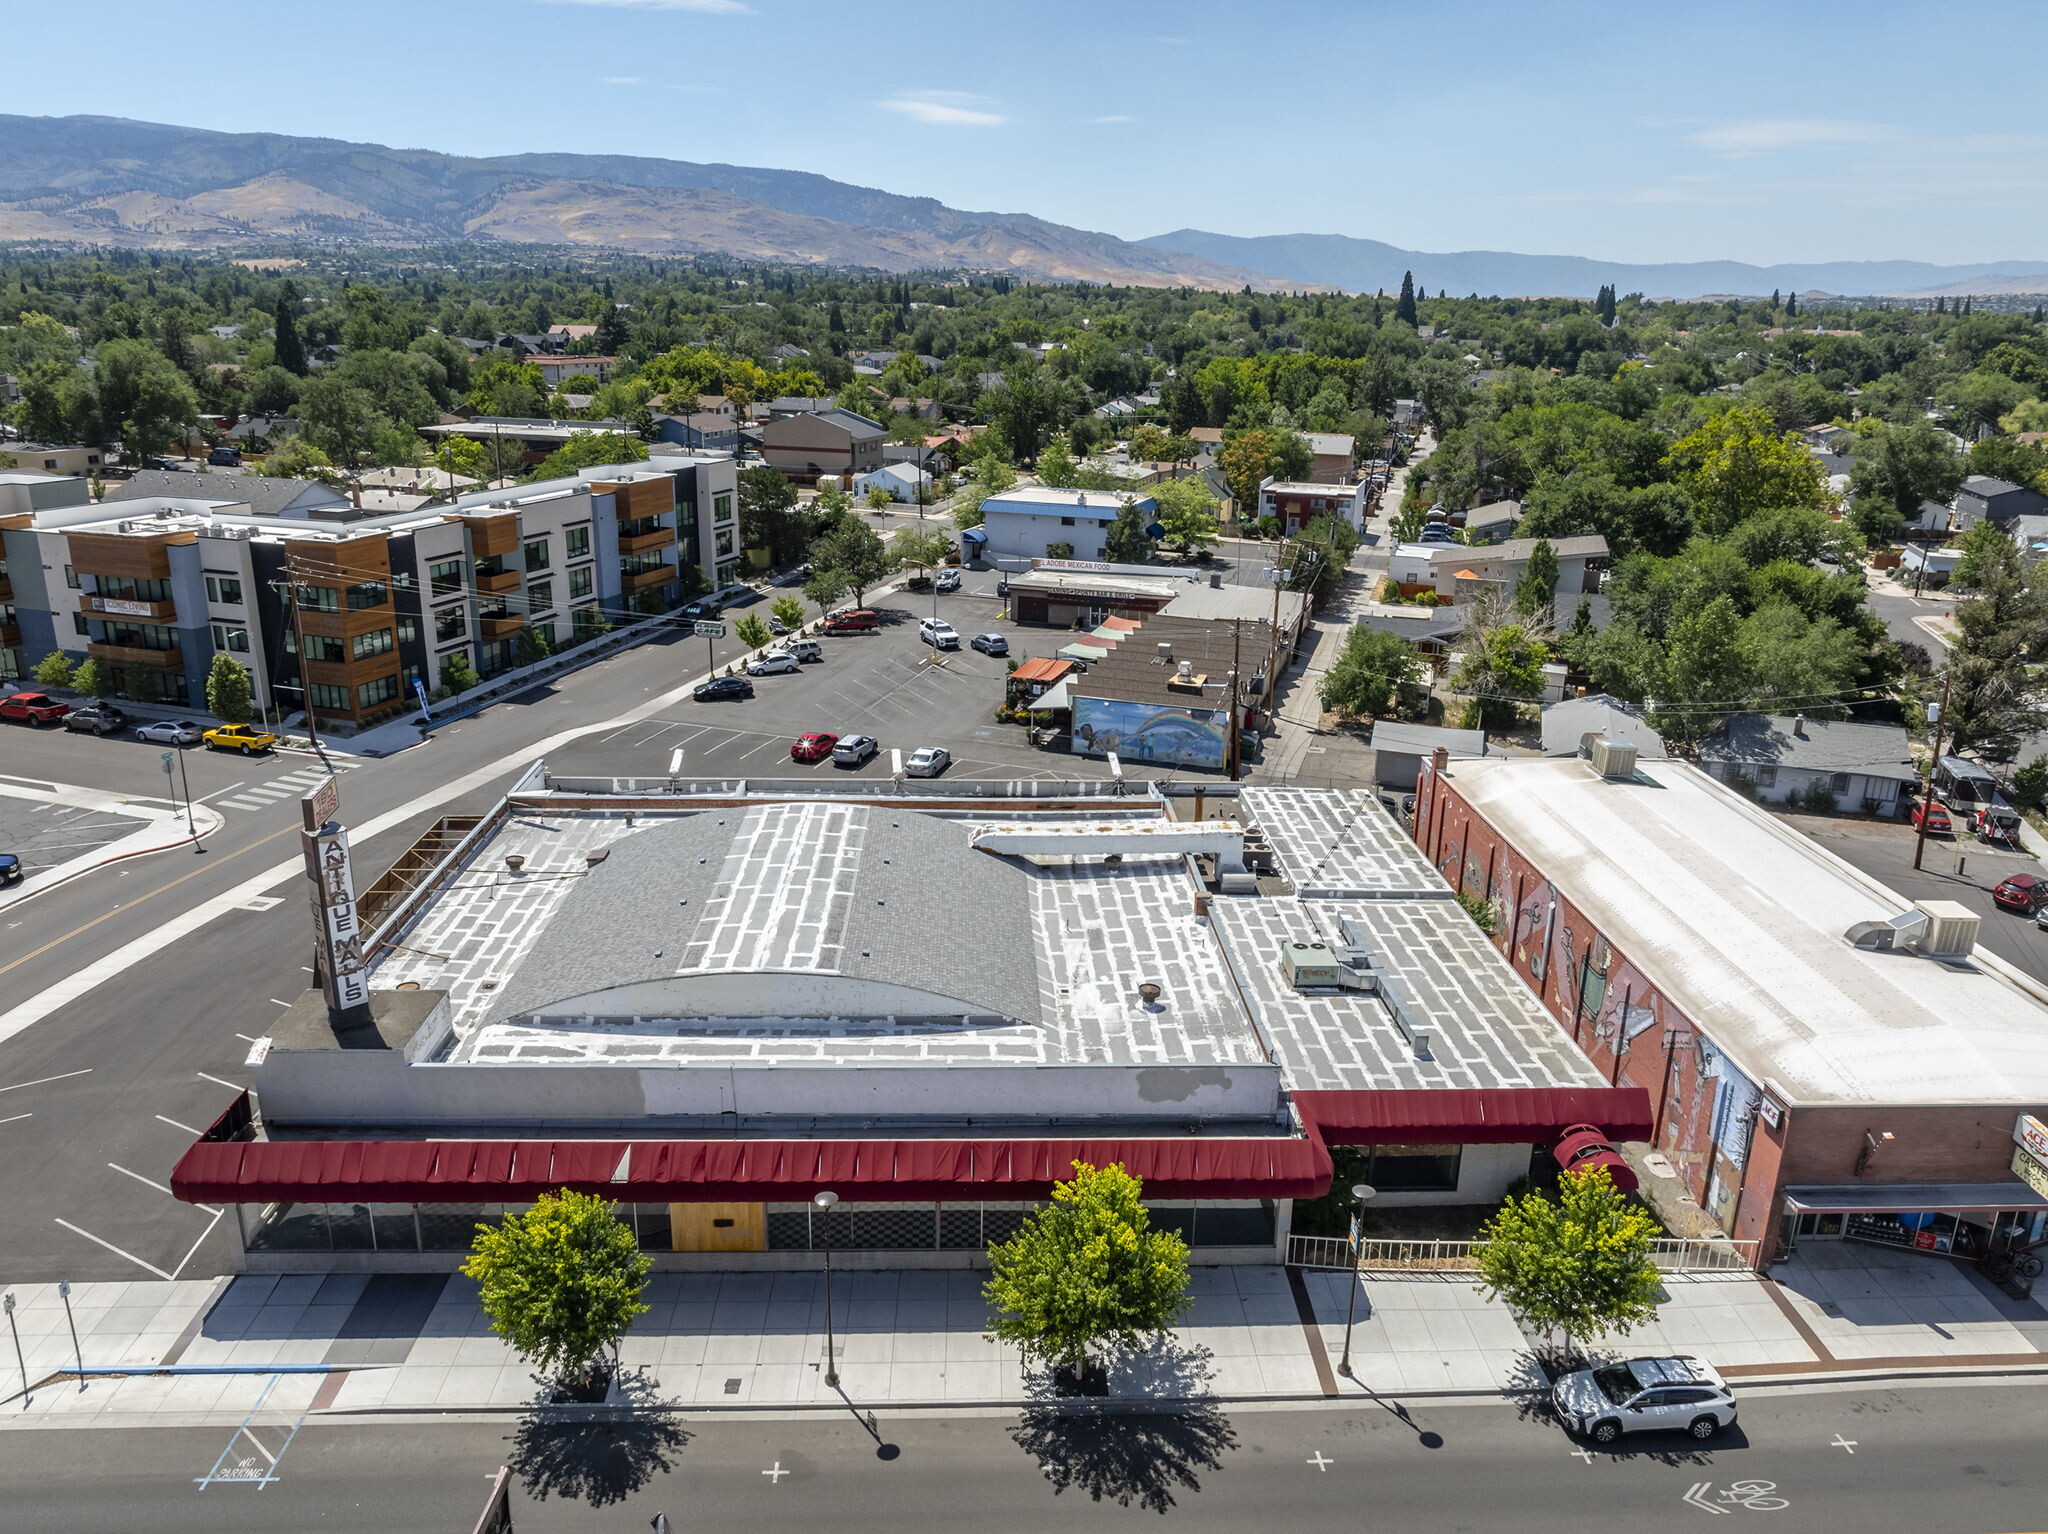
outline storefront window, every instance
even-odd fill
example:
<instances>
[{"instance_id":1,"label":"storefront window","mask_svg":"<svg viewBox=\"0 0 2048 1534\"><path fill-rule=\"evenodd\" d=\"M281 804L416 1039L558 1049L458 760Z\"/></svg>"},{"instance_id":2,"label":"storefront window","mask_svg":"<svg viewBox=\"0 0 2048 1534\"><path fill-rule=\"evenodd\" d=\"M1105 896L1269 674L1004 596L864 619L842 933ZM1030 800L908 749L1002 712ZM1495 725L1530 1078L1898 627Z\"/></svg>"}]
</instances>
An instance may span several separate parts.
<instances>
[{"instance_id":1,"label":"storefront window","mask_svg":"<svg viewBox=\"0 0 2048 1534\"><path fill-rule=\"evenodd\" d=\"M1373 1147L1363 1180L1380 1191L1451 1191L1457 1188L1460 1174L1462 1147L1458 1145L1419 1145L1386 1145Z\"/></svg>"}]
</instances>

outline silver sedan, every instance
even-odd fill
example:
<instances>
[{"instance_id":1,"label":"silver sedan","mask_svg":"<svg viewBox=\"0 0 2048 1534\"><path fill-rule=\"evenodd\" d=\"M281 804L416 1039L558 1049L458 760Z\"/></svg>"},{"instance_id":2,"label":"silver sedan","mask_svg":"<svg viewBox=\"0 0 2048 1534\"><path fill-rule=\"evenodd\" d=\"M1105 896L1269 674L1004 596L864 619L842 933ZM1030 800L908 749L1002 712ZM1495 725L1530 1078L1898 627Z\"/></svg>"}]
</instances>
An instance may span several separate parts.
<instances>
[{"instance_id":1,"label":"silver sedan","mask_svg":"<svg viewBox=\"0 0 2048 1534\"><path fill-rule=\"evenodd\" d=\"M135 732L140 739L180 746L189 746L199 743L203 734L196 726L178 720L162 720L139 726Z\"/></svg>"}]
</instances>

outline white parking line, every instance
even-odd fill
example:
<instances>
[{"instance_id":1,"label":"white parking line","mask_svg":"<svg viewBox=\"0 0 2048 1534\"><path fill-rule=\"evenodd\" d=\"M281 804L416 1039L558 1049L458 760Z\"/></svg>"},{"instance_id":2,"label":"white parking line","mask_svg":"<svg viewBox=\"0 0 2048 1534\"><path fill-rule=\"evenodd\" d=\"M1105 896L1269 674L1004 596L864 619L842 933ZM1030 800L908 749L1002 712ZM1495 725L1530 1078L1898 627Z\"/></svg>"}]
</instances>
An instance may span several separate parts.
<instances>
[{"instance_id":1,"label":"white parking line","mask_svg":"<svg viewBox=\"0 0 2048 1534\"><path fill-rule=\"evenodd\" d=\"M78 1070L46 1078L41 1078L29 1082L15 1084L5 1087L0 1087L0 1092L4 1092L22 1089L65 1079L92 1072L93 1068L83 1068Z\"/></svg>"},{"instance_id":2,"label":"white parking line","mask_svg":"<svg viewBox=\"0 0 2048 1534\"><path fill-rule=\"evenodd\" d=\"M154 1116L160 1121L189 1134L196 1136L203 1132L200 1131L159 1114Z\"/></svg>"},{"instance_id":3,"label":"white parking line","mask_svg":"<svg viewBox=\"0 0 2048 1534\"><path fill-rule=\"evenodd\" d=\"M203 1072L195 1072L198 1077L238 1092L246 1090L243 1085L227 1081Z\"/></svg>"},{"instance_id":4,"label":"white parking line","mask_svg":"<svg viewBox=\"0 0 2048 1534\"><path fill-rule=\"evenodd\" d=\"M56 1223L124 1258L167 1281L173 1279L173 1274L159 1268L61 1218L54 1218Z\"/></svg>"},{"instance_id":5,"label":"white parking line","mask_svg":"<svg viewBox=\"0 0 2048 1534\"><path fill-rule=\"evenodd\" d=\"M682 765L684 754L682 747L678 746L673 749L668 766L668 773L673 776L679 773Z\"/></svg>"},{"instance_id":6,"label":"white parking line","mask_svg":"<svg viewBox=\"0 0 2048 1534\"><path fill-rule=\"evenodd\" d=\"M34 1113L23 1113L0 1120L0 1125L13 1122L32 1117Z\"/></svg>"}]
</instances>

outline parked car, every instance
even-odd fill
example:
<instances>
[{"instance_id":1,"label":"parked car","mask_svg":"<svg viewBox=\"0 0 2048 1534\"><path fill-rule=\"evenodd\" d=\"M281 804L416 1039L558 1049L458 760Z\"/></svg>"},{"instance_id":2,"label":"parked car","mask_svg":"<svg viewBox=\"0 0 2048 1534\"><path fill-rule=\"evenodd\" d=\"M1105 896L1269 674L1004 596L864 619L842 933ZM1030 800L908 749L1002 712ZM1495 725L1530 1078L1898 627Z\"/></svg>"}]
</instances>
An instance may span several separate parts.
<instances>
[{"instance_id":1,"label":"parked car","mask_svg":"<svg viewBox=\"0 0 2048 1534\"><path fill-rule=\"evenodd\" d=\"M207 461L210 466L239 467L242 461L240 451L231 447L215 447L208 455Z\"/></svg>"},{"instance_id":2,"label":"parked car","mask_svg":"<svg viewBox=\"0 0 2048 1534\"><path fill-rule=\"evenodd\" d=\"M30 724L37 727L60 722L70 711L69 705L40 692L17 692L0 699L0 719Z\"/></svg>"},{"instance_id":3,"label":"parked car","mask_svg":"<svg viewBox=\"0 0 2048 1534\"><path fill-rule=\"evenodd\" d=\"M1921 826L1924 814L1927 835L1953 835L1953 829L1948 810L1938 801L1930 803L1915 802L1910 813L1911 824L1916 828Z\"/></svg>"},{"instance_id":4,"label":"parked car","mask_svg":"<svg viewBox=\"0 0 2048 1534\"><path fill-rule=\"evenodd\" d=\"M139 739L182 747L199 743L203 738L202 733L197 726L178 720L161 720L138 726L136 733Z\"/></svg>"},{"instance_id":5,"label":"parked car","mask_svg":"<svg viewBox=\"0 0 2048 1534\"><path fill-rule=\"evenodd\" d=\"M67 730L92 733L103 736L126 728L129 722L128 715L109 703L99 702L68 711L62 722Z\"/></svg>"},{"instance_id":6,"label":"parked car","mask_svg":"<svg viewBox=\"0 0 2048 1534\"><path fill-rule=\"evenodd\" d=\"M697 598L686 604L678 611L677 618L691 620L714 618L731 606L742 605L758 598L759 594L750 587L739 584L729 584Z\"/></svg>"},{"instance_id":7,"label":"parked car","mask_svg":"<svg viewBox=\"0 0 2048 1534\"><path fill-rule=\"evenodd\" d=\"M821 625L823 632L832 634L870 632L878 630L880 625L879 617L873 610L859 609L846 609L828 615Z\"/></svg>"},{"instance_id":8,"label":"parked car","mask_svg":"<svg viewBox=\"0 0 2048 1534\"><path fill-rule=\"evenodd\" d=\"M1552 1392L1553 1406L1565 1427L1606 1445L1627 1432L1659 1430L1684 1432L1698 1441L1708 1440L1736 1422L1737 1407L1726 1383L1712 1367L1696 1357L1678 1356L1634 1359L1575 1372L1558 1381Z\"/></svg>"},{"instance_id":9,"label":"parked car","mask_svg":"<svg viewBox=\"0 0 2048 1534\"><path fill-rule=\"evenodd\" d=\"M729 699L748 699L754 696L753 683L740 675L714 678L698 685L692 691L694 701L715 701Z\"/></svg>"},{"instance_id":10,"label":"parked car","mask_svg":"<svg viewBox=\"0 0 2048 1534\"><path fill-rule=\"evenodd\" d=\"M271 750L279 744L278 736L246 724L231 724L204 731L202 738L208 750L235 750L246 756Z\"/></svg>"},{"instance_id":11,"label":"parked car","mask_svg":"<svg viewBox=\"0 0 2048 1534\"><path fill-rule=\"evenodd\" d=\"M801 666L796 657L786 651L771 651L758 656L748 662L745 668L748 676L766 676L798 672Z\"/></svg>"},{"instance_id":12,"label":"parked car","mask_svg":"<svg viewBox=\"0 0 2048 1534\"><path fill-rule=\"evenodd\" d=\"M948 622L937 619L924 619L919 626L919 637L925 643L941 650L959 649L959 635Z\"/></svg>"},{"instance_id":13,"label":"parked car","mask_svg":"<svg viewBox=\"0 0 2048 1534\"><path fill-rule=\"evenodd\" d=\"M772 634L778 636L787 635L790 631L789 625L785 624L779 617L770 614L766 620L767 626Z\"/></svg>"},{"instance_id":14,"label":"parked car","mask_svg":"<svg viewBox=\"0 0 2048 1534\"><path fill-rule=\"evenodd\" d=\"M988 632L974 636L970 643L972 649L988 655L998 657L1008 656L1009 649L1006 637L998 633Z\"/></svg>"},{"instance_id":15,"label":"parked car","mask_svg":"<svg viewBox=\"0 0 2048 1534\"><path fill-rule=\"evenodd\" d=\"M7 852L0 852L0 886L19 883L25 878L25 871L19 855Z\"/></svg>"},{"instance_id":16,"label":"parked car","mask_svg":"<svg viewBox=\"0 0 2048 1534\"><path fill-rule=\"evenodd\" d=\"M959 590L962 584L962 576L959 569L950 567L940 570L934 581L935 589L940 592L951 592Z\"/></svg>"},{"instance_id":17,"label":"parked car","mask_svg":"<svg viewBox=\"0 0 2048 1534\"><path fill-rule=\"evenodd\" d=\"M813 565L806 563L773 577L772 584L780 587L801 586L813 575Z\"/></svg>"},{"instance_id":18,"label":"parked car","mask_svg":"<svg viewBox=\"0 0 2048 1534\"><path fill-rule=\"evenodd\" d=\"M830 757L839 740L838 735L822 732L812 732L800 736L790 747L791 758L796 761L814 763Z\"/></svg>"},{"instance_id":19,"label":"parked car","mask_svg":"<svg viewBox=\"0 0 2048 1534\"><path fill-rule=\"evenodd\" d=\"M839 739L831 751L831 759L835 765L848 766L859 766L875 756L879 749L879 743L874 737L862 734L850 734Z\"/></svg>"},{"instance_id":20,"label":"parked car","mask_svg":"<svg viewBox=\"0 0 2048 1534\"><path fill-rule=\"evenodd\" d=\"M2001 908L2025 915L2034 915L2048 900L2048 881L2035 874L2020 872L2009 876L1993 888L1992 899Z\"/></svg>"},{"instance_id":21,"label":"parked car","mask_svg":"<svg viewBox=\"0 0 2048 1534\"><path fill-rule=\"evenodd\" d=\"M821 663L824 659L824 648L818 640L809 638L795 638L780 648L793 655L802 663Z\"/></svg>"},{"instance_id":22,"label":"parked car","mask_svg":"<svg viewBox=\"0 0 2048 1534\"><path fill-rule=\"evenodd\" d=\"M949 751L944 747L929 746L917 749L905 762L904 771L906 776L927 778L939 776L950 766L951 759Z\"/></svg>"}]
</instances>

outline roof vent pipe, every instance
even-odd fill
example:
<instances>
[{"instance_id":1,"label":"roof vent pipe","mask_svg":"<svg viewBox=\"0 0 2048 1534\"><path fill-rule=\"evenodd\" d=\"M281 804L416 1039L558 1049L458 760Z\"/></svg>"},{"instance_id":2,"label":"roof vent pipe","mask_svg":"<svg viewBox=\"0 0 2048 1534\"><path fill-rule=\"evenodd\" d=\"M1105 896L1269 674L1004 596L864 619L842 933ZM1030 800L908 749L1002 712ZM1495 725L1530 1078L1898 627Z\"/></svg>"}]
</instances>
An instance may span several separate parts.
<instances>
[{"instance_id":1,"label":"roof vent pipe","mask_svg":"<svg viewBox=\"0 0 2048 1534\"><path fill-rule=\"evenodd\" d=\"M1796 714L1793 721L1792 732L1794 736L1803 739L1806 735L1806 719L1803 713Z\"/></svg>"},{"instance_id":2,"label":"roof vent pipe","mask_svg":"<svg viewBox=\"0 0 2048 1534\"><path fill-rule=\"evenodd\" d=\"M1449 756L1448 747L1438 746L1432 751L1432 769L1433 773L1440 776L1447 775Z\"/></svg>"}]
</instances>

